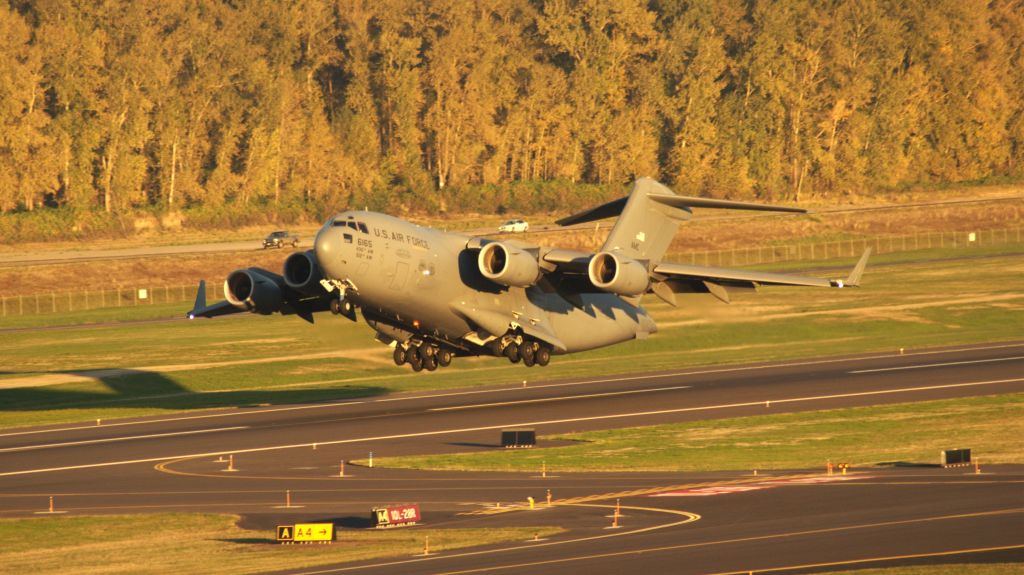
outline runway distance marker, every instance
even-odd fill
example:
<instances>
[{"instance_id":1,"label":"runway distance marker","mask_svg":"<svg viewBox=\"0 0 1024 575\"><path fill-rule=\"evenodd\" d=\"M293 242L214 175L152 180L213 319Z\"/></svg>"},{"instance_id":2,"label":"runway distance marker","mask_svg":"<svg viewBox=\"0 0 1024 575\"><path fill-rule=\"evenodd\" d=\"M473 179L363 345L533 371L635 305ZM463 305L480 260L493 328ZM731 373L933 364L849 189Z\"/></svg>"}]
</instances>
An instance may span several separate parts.
<instances>
[{"instance_id":1,"label":"runway distance marker","mask_svg":"<svg viewBox=\"0 0 1024 575\"><path fill-rule=\"evenodd\" d=\"M719 410L733 408L759 406L761 402L742 402L736 403L639 412L624 413L540 421L512 422L495 425L368 437L319 442L321 446L451 434L499 429L516 426L535 426L586 421L594 421L701 411ZM131 460L118 461L49 468L23 470L0 473L0 477L7 476L41 473L143 463L162 462L172 459L184 459L196 457L209 457L230 453L249 453L309 447L311 443L296 444L190 454L182 454ZM777 403L793 403L925 391L1024 382L1024 378L1012 378L951 384L880 390L873 391L792 398L776 400Z\"/></svg>"}]
</instances>

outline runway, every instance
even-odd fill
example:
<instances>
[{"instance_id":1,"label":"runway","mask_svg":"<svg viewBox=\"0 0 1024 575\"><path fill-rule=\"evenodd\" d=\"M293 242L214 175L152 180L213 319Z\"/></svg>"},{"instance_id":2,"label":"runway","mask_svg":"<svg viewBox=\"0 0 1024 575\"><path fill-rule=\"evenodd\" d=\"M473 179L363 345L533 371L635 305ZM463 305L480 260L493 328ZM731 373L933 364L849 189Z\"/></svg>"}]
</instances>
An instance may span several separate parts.
<instances>
[{"instance_id":1,"label":"runway","mask_svg":"<svg viewBox=\"0 0 1024 575\"><path fill-rule=\"evenodd\" d=\"M494 448L502 427L533 426L539 435L706 419L1024 391L1024 342L914 352L698 369L522 384L507 382L484 388L405 394L317 404L265 406L185 413L173 416L0 431L0 517L36 516L54 495L60 512L94 514L175 511L229 512L244 515L244 526L270 529L274 524L321 518L357 527L375 503L419 501L430 526L561 525L569 530L548 542L526 542L494 549L410 559L400 565L345 565L338 568L370 572L434 573L491 571L515 573L614 572L645 567L656 572L709 573L805 567L806 572L823 571L870 558L884 562L1008 560L1024 562L1024 466L988 467L977 476L971 469L903 468L856 468L849 476L828 478L821 469L752 476L749 471L705 474L641 473L526 474L522 473L432 473L347 466L347 477L338 477L340 461L377 456L454 452ZM541 502L550 488L554 505L537 510L506 510L531 496ZM625 510L620 528L610 531L609 508L618 498ZM293 507L283 509L285 489L291 492ZM498 502L506 511L492 512Z\"/></svg>"}]
</instances>

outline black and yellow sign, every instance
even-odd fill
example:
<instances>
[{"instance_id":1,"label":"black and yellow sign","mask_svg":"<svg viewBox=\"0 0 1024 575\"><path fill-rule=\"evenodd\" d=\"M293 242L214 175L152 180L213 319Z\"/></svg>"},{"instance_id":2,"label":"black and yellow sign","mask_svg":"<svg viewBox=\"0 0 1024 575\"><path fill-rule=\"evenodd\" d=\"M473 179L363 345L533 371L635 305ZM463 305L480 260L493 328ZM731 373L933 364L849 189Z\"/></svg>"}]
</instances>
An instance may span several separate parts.
<instances>
[{"instance_id":1,"label":"black and yellow sign","mask_svg":"<svg viewBox=\"0 0 1024 575\"><path fill-rule=\"evenodd\" d=\"M277 526L277 540L280 542L294 542L298 543L313 542L328 542L334 540L334 523L313 523L311 524L301 524Z\"/></svg>"}]
</instances>

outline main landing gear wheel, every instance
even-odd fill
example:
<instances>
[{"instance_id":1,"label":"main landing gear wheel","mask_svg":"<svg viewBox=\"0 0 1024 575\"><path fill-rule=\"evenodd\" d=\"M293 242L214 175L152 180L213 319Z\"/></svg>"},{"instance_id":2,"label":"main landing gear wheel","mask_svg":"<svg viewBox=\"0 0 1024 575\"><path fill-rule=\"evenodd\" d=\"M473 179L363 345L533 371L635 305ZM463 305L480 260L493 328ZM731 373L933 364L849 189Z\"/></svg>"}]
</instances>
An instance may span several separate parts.
<instances>
[{"instance_id":1,"label":"main landing gear wheel","mask_svg":"<svg viewBox=\"0 0 1024 575\"><path fill-rule=\"evenodd\" d=\"M545 345L541 345L536 351L535 356L535 360L537 364L543 367L548 365L550 361L550 356L551 356L549 348Z\"/></svg>"},{"instance_id":2,"label":"main landing gear wheel","mask_svg":"<svg viewBox=\"0 0 1024 575\"><path fill-rule=\"evenodd\" d=\"M420 372L424 366L423 361L418 354L413 353L409 355L408 362L414 372Z\"/></svg>"},{"instance_id":3,"label":"main landing gear wheel","mask_svg":"<svg viewBox=\"0 0 1024 575\"><path fill-rule=\"evenodd\" d=\"M406 363L406 350L400 346L396 346L393 355L393 359L396 365L400 366Z\"/></svg>"},{"instance_id":4,"label":"main landing gear wheel","mask_svg":"<svg viewBox=\"0 0 1024 575\"><path fill-rule=\"evenodd\" d=\"M506 347L504 351L504 355L508 358L511 363L517 363L520 361L519 350L518 345L514 343L509 343Z\"/></svg>"},{"instance_id":5,"label":"main landing gear wheel","mask_svg":"<svg viewBox=\"0 0 1024 575\"><path fill-rule=\"evenodd\" d=\"M423 367L428 371L435 371L438 367L438 360L436 355L432 354L423 360Z\"/></svg>"},{"instance_id":6,"label":"main landing gear wheel","mask_svg":"<svg viewBox=\"0 0 1024 575\"><path fill-rule=\"evenodd\" d=\"M519 348L519 355L525 366L532 367L535 362L535 352L533 343L525 342Z\"/></svg>"},{"instance_id":7,"label":"main landing gear wheel","mask_svg":"<svg viewBox=\"0 0 1024 575\"><path fill-rule=\"evenodd\" d=\"M445 349L440 349L436 355L438 363L441 367L447 367L451 362L453 358L453 354L451 350Z\"/></svg>"}]
</instances>

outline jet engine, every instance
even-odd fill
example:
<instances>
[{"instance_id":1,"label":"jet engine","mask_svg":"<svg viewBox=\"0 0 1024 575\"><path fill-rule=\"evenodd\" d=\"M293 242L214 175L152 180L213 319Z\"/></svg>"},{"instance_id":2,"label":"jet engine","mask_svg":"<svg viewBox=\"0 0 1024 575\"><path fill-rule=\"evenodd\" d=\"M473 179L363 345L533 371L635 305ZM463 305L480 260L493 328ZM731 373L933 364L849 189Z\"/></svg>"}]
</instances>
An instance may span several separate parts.
<instances>
[{"instance_id":1,"label":"jet engine","mask_svg":"<svg viewBox=\"0 0 1024 575\"><path fill-rule=\"evenodd\" d=\"M323 294L323 289L319 283L323 277L314 251L310 251L294 253L287 258L284 264L283 271L284 282L291 288L303 294L312 296Z\"/></svg>"},{"instance_id":2,"label":"jet engine","mask_svg":"<svg viewBox=\"0 0 1024 575\"><path fill-rule=\"evenodd\" d=\"M534 285L540 276L541 272L536 257L530 253L499 242L492 242L483 246L479 253L478 262L479 269L484 276L495 283L512 287L528 287Z\"/></svg>"},{"instance_id":3,"label":"jet engine","mask_svg":"<svg viewBox=\"0 0 1024 575\"><path fill-rule=\"evenodd\" d=\"M227 301L238 308L265 315L280 311L284 303L283 294L286 288L282 284L283 280L279 276L258 268L249 268L235 271L228 275L225 281L224 290Z\"/></svg>"},{"instance_id":4,"label":"jet engine","mask_svg":"<svg viewBox=\"0 0 1024 575\"><path fill-rule=\"evenodd\" d=\"M636 296L645 293L648 289L650 282L648 270L641 262L609 252L601 252L593 256L588 266L588 276L593 285L604 291L623 296Z\"/></svg>"}]
</instances>

